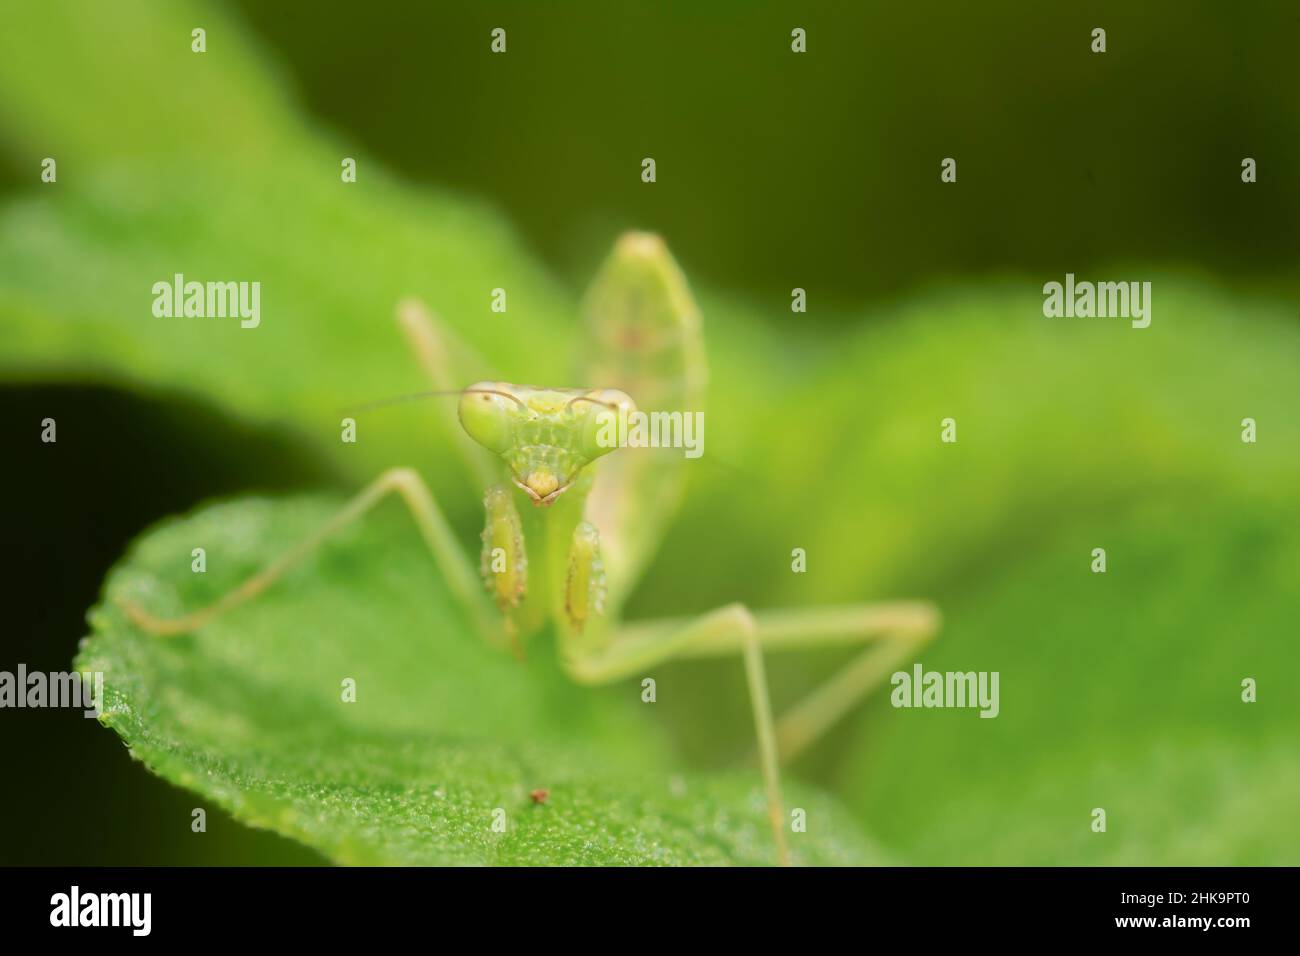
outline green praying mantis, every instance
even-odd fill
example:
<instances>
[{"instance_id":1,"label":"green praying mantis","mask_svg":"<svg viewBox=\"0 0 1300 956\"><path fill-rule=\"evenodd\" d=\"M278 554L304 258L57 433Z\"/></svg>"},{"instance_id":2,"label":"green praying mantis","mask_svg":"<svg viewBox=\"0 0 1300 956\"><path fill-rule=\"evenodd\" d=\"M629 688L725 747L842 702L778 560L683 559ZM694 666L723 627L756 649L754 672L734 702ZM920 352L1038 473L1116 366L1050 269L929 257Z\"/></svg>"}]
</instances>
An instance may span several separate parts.
<instances>
[{"instance_id":1,"label":"green praying mantis","mask_svg":"<svg viewBox=\"0 0 1300 956\"><path fill-rule=\"evenodd\" d=\"M484 481L486 520L478 569L474 568L420 475L408 468L389 469L362 490L320 529L216 602L178 618L158 618L129 600L123 606L140 629L161 636L191 632L260 594L305 556L395 492L405 502L439 570L484 639L521 654L525 642L551 626L563 669L579 684L601 684L635 678L668 659L739 655L744 661L776 863L791 861L778 769L841 718L937 632L940 616L933 605L919 600L755 612L736 602L696 617L625 622L621 607L650 560L684 490L684 456L663 450L623 450L601 438L603 426L621 424L640 407L701 412L708 378L700 317L684 277L659 236L635 232L620 237L587 294L584 311L589 343L585 375L597 388L543 388L488 380L458 390L448 361L450 334L419 302L399 304L397 320L436 393L459 395L459 420L468 439L459 450ZM843 644L867 644L862 654L782 716L774 720L764 667L766 652Z\"/></svg>"}]
</instances>

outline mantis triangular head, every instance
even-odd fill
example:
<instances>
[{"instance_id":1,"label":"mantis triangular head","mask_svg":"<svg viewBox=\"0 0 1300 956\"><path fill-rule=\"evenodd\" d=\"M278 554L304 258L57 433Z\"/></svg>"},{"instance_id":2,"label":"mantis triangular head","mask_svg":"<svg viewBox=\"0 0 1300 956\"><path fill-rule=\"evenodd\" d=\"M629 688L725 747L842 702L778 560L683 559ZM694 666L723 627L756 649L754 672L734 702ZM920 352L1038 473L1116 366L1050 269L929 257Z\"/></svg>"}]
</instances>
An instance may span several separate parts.
<instances>
[{"instance_id":1,"label":"mantis triangular head","mask_svg":"<svg viewBox=\"0 0 1300 956\"><path fill-rule=\"evenodd\" d=\"M512 481L529 496L535 505L546 506L555 501L591 462L620 446L627 432L629 416L636 411L632 398L618 389L547 388L486 381L471 385L462 392L458 416L468 436L501 458L510 471Z\"/></svg>"}]
</instances>

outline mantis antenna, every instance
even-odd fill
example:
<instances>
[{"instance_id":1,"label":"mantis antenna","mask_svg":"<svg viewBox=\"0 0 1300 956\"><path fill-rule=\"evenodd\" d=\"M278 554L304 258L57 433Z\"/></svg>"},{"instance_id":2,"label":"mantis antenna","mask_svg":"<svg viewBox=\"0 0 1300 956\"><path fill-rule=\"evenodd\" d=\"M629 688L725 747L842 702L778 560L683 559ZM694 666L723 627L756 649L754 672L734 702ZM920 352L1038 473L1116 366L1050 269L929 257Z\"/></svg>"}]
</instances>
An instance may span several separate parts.
<instances>
[{"instance_id":1,"label":"mantis antenna","mask_svg":"<svg viewBox=\"0 0 1300 956\"><path fill-rule=\"evenodd\" d=\"M384 398L376 400L357 406L341 409L342 412L360 413L388 406L416 401L431 397L446 397L451 396L458 397L468 394L489 394L510 399L522 408L524 404L515 396L503 391L476 387L456 390L431 390Z\"/></svg>"}]
</instances>

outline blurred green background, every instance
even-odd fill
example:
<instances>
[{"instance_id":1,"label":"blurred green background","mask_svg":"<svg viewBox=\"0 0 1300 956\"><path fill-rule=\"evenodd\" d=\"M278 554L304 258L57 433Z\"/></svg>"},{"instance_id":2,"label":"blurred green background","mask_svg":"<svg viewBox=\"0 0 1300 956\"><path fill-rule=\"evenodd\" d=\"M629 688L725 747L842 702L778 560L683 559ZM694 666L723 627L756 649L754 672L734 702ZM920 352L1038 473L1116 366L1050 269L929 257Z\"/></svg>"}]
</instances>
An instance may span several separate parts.
<instances>
[{"instance_id":1,"label":"blurred green background","mask_svg":"<svg viewBox=\"0 0 1300 956\"><path fill-rule=\"evenodd\" d=\"M1093 3L1067 10L1041 4L657 3L86 3L8 3L0 20L0 373L3 378L8 619L0 667L66 668L107 569L147 524L220 493L352 485L392 462L424 466L468 543L479 521L473 485L442 467L449 429L431 408L396 410L352 459L338 454L335 413L341 404L421 387L388 318L399 296L420 293L507 379L566 378L579 293L616 234L633 226L663 233L703 303L713 375L709 445L728 469L703 469L632 609L678 614L741 598L761 607L925 595L943 605L948 624L926 667L1002 671L1002 717L892 710L878 697L791 770L834 793L899 859L929 863L1293 863L1300 859L1296 678L1300 357L1294 265L1300 240L1295 4ZM2 712L0 737L11 772L1 794L0 863L300 862L319 858L295 844L214 815L207 838L176 839L156 821L185 816L197 800L133 766L112 734L69 712ZM706 769L732 761L748 739L739 672L721 663L674 667L661 715L682 765ZM176 271L263 280L263 329L149 324L149 284ZM1070 271L1084 278L1154 282L1154 324L1043 319L1040 286ZM789 703L844 657L810 653L772 664L777 701ZM1107 806L1112 830L1098 839L1086 827L1091 807ZM56 450L34 442L45 414L60 420ZM338 184L339 156L360 160L354 193ZM510 288L510 318L491 317L487 292ZM1095 546L1111 552L1107 577L1085 573ZM960 443L940 447L938 421L957 417ZM810 574L788 573L794 545L809 548ZM189 53L189 29L207 24L208 54ZM1260 680L1259 704L1238 702L1242 676ZM38 182L42 157L59 158L59 184ZM1239 442L1240 419L1260 420L1260 444ZM508 29L508 55L487 52L494 26ZM809 313L789 312L791 287L808 289ZM1108 53L1088 51L1093 26L1108 29ZM640 183L641 157L656 157L659 182ZM808 30L808 54L789 52L792 27ZM938 182L944 156L958 159L958 183ZM1258 160L1259 182L1240 182L1242 157Z\"/></svg>"}]
</instances>

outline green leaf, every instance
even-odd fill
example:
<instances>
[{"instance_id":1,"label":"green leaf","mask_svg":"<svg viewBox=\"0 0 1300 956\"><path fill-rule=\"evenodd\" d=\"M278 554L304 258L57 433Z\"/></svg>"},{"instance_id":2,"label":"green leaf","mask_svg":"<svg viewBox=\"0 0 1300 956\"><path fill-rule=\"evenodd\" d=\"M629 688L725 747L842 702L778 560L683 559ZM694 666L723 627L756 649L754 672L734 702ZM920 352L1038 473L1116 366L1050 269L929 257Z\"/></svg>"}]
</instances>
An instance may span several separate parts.
<instances>
[{"instance_id":1,"label":"green leaf","mask_svg":"<svg viewBox=\"0 0 1300 956\"><path fill-rule=\"evenodd\" d=\"M106 582L105 601L90 614L94 634L84 643L77 667L106 674L104 721L152 771L215 801L241 820L301 840L338 862L365 864L765 864L776 857L757 769L743 768L719 777L679 772L637 682L592 691L565 681L545 640L522 663L474 638L396 502L336 538L260 598L217 619L195 635L158 639L131 627L115 600L128 594L155 613L167 614L210 601L320 525L341 502L324 498L251 499L213 506L148 532ZM791 835L793 858L804 864L868 863L881 859L835 802L804 787L790 786L786 804L807 811L808 832ZM191 550L205 548L207 572L191 571ZM342 686L347 677L355 681L356 702L343 702ZM496 809L505 813L505 832L491 829ZM529 796L536 788L549 791L543 804Z\"/></svg>"},{"instance_id":2,"label":"green leaf","mask_svg":"<svg viewBox=\"0 0 1300 956\"><path fill-rule=\"evenodd\" d=\"M1298 664L1292 626L1297 602L1294 582L1300 571L1300 508L1207 495L1176 496L1033 546L948 607L948 625L942 638L920 656L927 670L999 670L1001 709L996 719L980 719L972 710L893 711L884 700L874 701L853 739L841 785L874 824L874 834L909 861L933 865L1277 865L1300 857L1300 822L1286 809L1300 804L1300 768L1294 754L1300 707L1286 677ZM1090 573L1090 548L1104 543L1109 555L1106 574ZM1259 683L1258 702L1243 703L1241 681L1249 676ZM1107 812L1107 832L1091 832L1091 811L1099 806Z\"/></svg>"},{"instance_id":3,"label":"green leaf","mask_svg":"<svg viewBox=\"0 0 1300 956\"><path fill-rule=\"evenodd\" d=\"M830 785L870 830L908 859L924 862L1293 862L1300 834L1269 808L1296 803L1295 705L1276 690L1300 664L1292 631L1300 558L1286 541L1300 468L1300 337L1292 307L1135 263L1111 274L1155 279L1155 320L1142 332L1111 320L1044 320L1037 275L966 290L924 290L887 309L792 325L782 306L701 293L710 361L709 444L684 507L631 607L678 615L740 598L765 608L918 595L936 600L946 613L944 634L922 658L928 667L1005 669L1003 715L897 713L879 695L794 770ZM362 153L357 184L339 183L338 160L358 150L302 120L257 46L215 5L46 3L8 6L0 40L1 148L31 177L34 157L58 156L59 184L28 187L0 212L0 309L6 336L0 371L6 379L77 378L189 391L239 419L291 427L330 452L343 474L359 482L390 463L420 467L460 528L479 524L478 495L449 462L452 416L409 405L362 419L358 445L337 441L343 406L426 387L390 322L397 298L421 295L489 365L463 374L569 385L577 291L557 284L493 212L465 198L404 186ZM523 667L469 640L409 530L366 528L361 552L340 545L259 603L197 637L160 642L133 633L109 604L97 611L86 657L110 670L111 721L150 767L211 794L243 819L293 834L339 859L485 859L564 807L568 784L619 809L604 825L653 834L652 818L696 823L665 783L685 759L710 766L750 744L743 681L732 661L665 667L677 691L658 705L665 734L628 693L578 691L561 680L544 646ZM158 608L201 604L316 523L330 505L247 503L156 531L108 586L145 588ZM264 283L264 320L256 330L151 317L149 285L180 270L197 279L252 278ZM377 778L363 806L423 807L462 760L465 839L413 841L403 852L348 811L362 769ZM841 662L836 654L782 655L769 664L778 710ZM711 785L758 841L759 804L750 774ZM858 857L851 827L811 803L809 839L834 839L846 858ZM516 829L480 844L481 811L502 805ZM1113 565L1104 583L1080 572L1089 549L1108 545ZM1261 679L1257 706L1222 697L1251 670ZM187 570L196 533L214 558L202 580ZM1096 804L1111 809L1111 831L1093 840L1085 814ZM337 703L340 671L362 680L358 704ZM521 788L553 785L550 803L520 810ZM188 53L188 33L203 15L210 53ZM1236 431L1247 414L1260 421L1261 442L1243 446ZM791 575L787 555L795 544L810 552L810 573ZM958 419L959 445L938 445L938 421ZM488 312L489 291L509 288L510 313ZM105 38L118 32L137 39L129 58ZM687 802L707 785L689 774ZM545 857L575 859L569 843Z\"/></svg>"}]
</instances>

